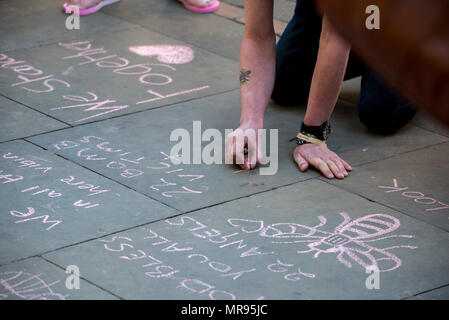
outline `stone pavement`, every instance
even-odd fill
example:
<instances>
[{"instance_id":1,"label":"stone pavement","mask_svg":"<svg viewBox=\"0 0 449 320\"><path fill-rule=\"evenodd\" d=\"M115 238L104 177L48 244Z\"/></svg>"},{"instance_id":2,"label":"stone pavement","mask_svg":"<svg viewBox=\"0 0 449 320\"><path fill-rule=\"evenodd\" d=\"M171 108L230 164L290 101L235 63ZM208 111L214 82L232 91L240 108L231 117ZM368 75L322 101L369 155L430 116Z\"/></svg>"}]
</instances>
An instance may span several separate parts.
<instances>
[{"instance_id":1,"label":"stone pavement","mask_svg":"<svg viewBox=\"0 0 449 320\"><path fill-rule=\"evenodd\" d=\"M290 156L295 145L291 140L304 116L305 105L287 108L270 103L266 116L265 127L279 130L279 163L276 175L260 175L259 169L244 173L232 165L174 164L167 158L173 145L169 133L180 127L192 132L193 121L201 121L202 129L234 129L239 119L238 55L244 24L243 0L225 0L216 14L200 15L188 12L175 0L123 0L81 20L81 30L67 30L59 1L0 0L0 170L0 299L444 299L449 299L449 131L423 114L393 136L370 134L358 120L356 108L360 79L346 81L332 119L333 133L328 146L353 165L354 170L346 180L326 180L313 169L301 174ZM275 28L279 36L291 16L295 1L275 0ZM79 289L70 289L71 279L65 269L75 265L81 273ZM380 273L369 270L374 265Z\"/></svg>"}]
</instances>

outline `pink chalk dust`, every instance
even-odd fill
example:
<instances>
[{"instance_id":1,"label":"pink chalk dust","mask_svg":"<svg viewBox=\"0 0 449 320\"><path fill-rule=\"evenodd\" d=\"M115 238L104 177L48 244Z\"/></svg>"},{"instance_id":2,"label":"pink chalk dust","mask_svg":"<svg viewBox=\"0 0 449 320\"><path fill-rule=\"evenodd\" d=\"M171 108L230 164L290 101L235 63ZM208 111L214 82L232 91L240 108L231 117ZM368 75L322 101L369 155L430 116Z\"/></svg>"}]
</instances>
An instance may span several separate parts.
<instances>
[{"instance_id":1,"label":"pink chalk dust","mask_svg":"<svg viewBox=\"0 0 449 320\"><path fill-rule=\"evenodd\" d=\"M134 53L141 56L152 57L154 56L160 62L170 64L185 64L191 62L194 58L194 51L190 47L178 45L149 45L145 46L133 46L129 47L129 50Z\"/></svg>"}]
</instances>

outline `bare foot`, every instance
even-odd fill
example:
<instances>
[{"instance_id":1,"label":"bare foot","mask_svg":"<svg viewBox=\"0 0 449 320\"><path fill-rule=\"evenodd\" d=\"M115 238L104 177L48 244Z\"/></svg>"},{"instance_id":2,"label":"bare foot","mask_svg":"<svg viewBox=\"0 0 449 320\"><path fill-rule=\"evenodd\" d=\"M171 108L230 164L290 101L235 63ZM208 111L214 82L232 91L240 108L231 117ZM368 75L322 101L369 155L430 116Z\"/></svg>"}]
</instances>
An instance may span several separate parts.
<instances>
[{"instance_id":1,"label":"bare foot","mask_svg":"<svg viewBox=\"0 0 449 320\"><path fill-rule=\"evenodd\" d=\"M87 9L95 6L101 2L103 0L67 0L67 4L70 5L78 6L80 10Z\"/></svg>"}]
</instances>

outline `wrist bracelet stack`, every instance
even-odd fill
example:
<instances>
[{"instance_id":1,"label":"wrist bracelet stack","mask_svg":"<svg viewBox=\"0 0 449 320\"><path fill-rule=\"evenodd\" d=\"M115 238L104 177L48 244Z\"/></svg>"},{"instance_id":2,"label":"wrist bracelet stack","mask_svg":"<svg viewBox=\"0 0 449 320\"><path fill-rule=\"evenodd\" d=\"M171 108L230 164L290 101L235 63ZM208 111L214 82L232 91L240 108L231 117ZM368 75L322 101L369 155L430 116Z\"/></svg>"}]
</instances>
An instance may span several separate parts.
<instances>
[{"instance_id":1,"label":"wrist bracelet stack","mask_svg":"<svg viewBox=\"0 0 449 320\"><path fill-rule=\"evenodd\" d=\"M301 126L301 130L296 137L296 143L299 145L307 144L308 143L321 145L326 147L326 141L330 134L331 130L330 124L326 120L322 125L318 126L306 126L303 121Z\"/></svg>"}]
</instances>

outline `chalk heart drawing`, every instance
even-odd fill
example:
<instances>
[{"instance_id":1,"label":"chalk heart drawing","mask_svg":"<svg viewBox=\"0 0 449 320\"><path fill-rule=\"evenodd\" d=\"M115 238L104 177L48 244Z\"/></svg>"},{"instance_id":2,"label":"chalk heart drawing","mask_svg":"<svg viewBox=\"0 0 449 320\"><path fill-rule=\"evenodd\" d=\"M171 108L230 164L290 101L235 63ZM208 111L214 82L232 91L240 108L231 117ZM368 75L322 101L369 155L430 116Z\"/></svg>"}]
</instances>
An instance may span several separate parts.
<instances>
[{"instance_id":1,"label":"chalk heart drawing","mask_svg":"<svg viewBox=\"0 0 449 320\"><path fill-rule=\"evenodd\" d=\"M381 240L393 238L415 238L411 235L388 235L400 227L400 221L395 217L381 213L368 215L352 220L347 213L341 212L342 222L331 232L320 230L327 222L326 217L318 216L319 223L312 227L295 223L278 223L264 226L264 221L241 219L228 219L228 223L246 233L257 233L262 237L271 239L273 243L282 244L305 243L308 248L307 250L297 251L299 254L312 253L314 258L318 258L320 254L329 254L336 253L338 261L350 269L352 265L351 260L364 268L375 266L381 272L391 271L400 267L402 262L396 255L392 254L390 250L401 248L416 249L416 246L400 245L378 248L370 244Z\"/></svg>"},{"instance_id":2,"label":"chalk heart drawing","mask_svg":"<svg viewBox=\"0 0 449 320\"><path fill-rule=\"evenodd\" d=\"M191 62L194 58L194 51L190 47L178 45L149 45L147 46L133 46L129 47L130 51L138 55L148 57L155 57L160 62L168 64L185 64Z\"/></svg>"},{"instance_id":3,"label":"chalk heart drawing","mask_svg":"<svg viewBox=\"0 0 449 320\"><path fill-rule=\"evenodd\" d=\"M21 271L11 271L7 272L0 272L0 300L9 298L21 298L27 300L65 300L68 295L64 295L54 292L51 287L60 282L59 280L49 284L40 278L40 274L35 275Z\"/></svg>"}]
</instances>

